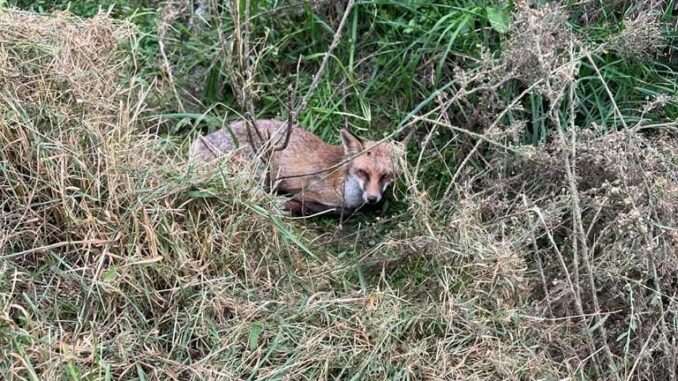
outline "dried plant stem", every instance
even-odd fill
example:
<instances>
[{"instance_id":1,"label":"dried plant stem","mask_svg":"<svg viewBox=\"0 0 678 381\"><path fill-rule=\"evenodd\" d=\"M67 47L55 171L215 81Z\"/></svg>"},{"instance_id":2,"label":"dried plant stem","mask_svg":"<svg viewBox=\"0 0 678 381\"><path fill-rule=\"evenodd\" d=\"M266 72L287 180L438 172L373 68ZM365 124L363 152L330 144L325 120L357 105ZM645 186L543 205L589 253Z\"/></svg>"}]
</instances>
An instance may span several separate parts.
<instances>
[{"instance_id":1,"label":"dried plant stem","mask_svg":"<svg viewBox=\"0 0 678 381\"><path fill-rule=\"evenodd\" d=\"M598 77L610 100L615 113L616 114L625 130L628 130L628 126L616 102L613 94L595 62L592 57L590 52L584 48L584 55L590 63L594 69Z\"/></svg>"},{"instance_id":2,"label":"dried plant stem","mask_svg":"<svg viewBox=\"0 0 678 381\"><path fill-rule=\"evenodd\" d=\"M323 59L319 68L313 78L313 80L308 90L302 100L300 104L295 110L296 115L299 115L305 111L308 106L308 102L318 85L323 74L328 61L333 52L338 45L341 37L343 28L354 5L355 0L349 0L344 11L344 13L335 33L331 44L328 50L324 55Z\"/></svg>"},{"instance_id":3,"label":"dried plant stem","mask_svg":"<svg viewBox=\"0 0 678 381\"><path fill-rule=\"evenodd\" d=\"M591 55L589 51L585 51L586 57L594 69L599 80L608 95L610 101L615 113L619 119L626 132L630 130L622 114L608 85ZM661 293L661 282L657 270L654 255L651 251L648 253L649 271L652 276L656 288L656 292ZM664 332L670 332L667 326L664 317L666 313L663 303L659 303L660 315L659 323L660 323ZM652 197L647 186L647 177L641 167L639 172L643 173L643 177L649 202L652 204ZM644 236L646 242L650 247L654 238L648 236L652 233L649 231ZM675 366L670 367L670 376L672 380L676 379L676 371ZM666 350L670 352L668 340L664 340ZM639 130L638 125L635 125L632 130ZM622 176L622 181L626 184L626 179ZM630 153L634 150L628 150ZM636 205L633 207L637 209Z\"/></svg>"},{"instance_id":4,"label":"dried plant stem","mask_svg":"<svg viewBox=\"0 0 678 381\"><path fill-rule=\"evenodd\" d=\"M543 268L542 261L539 248L537 244L537 239L535 233L537 227L534 223L530 229L531 241L532 247L534 251L535 263L536 263L543 289L549 312L549 316L553 318L554 316L552 309L552 302L545 273ZM524 206L527 209L529 209L529 205L527 197L524 193L521 198Z\"/></svg>"},{"instance_id":5,"label":"dried plant stem","mask_svg":"<svg viewBox=\"0 0 678 381\"><path fill-rule=\"evenodd\" d=\"M255 68L251 67L250 60L252 53L250 49L251 40L250 25L250 0L245 0L244 5L244 16L241 11L240 2L233 2L230 8L235 30L233 34L233 39L228 45L220 32L220 38L222 42L222 48L225 48L226 64L232 80L238 102L243 111L247 135L249 143L255 152L259 152L264 141L263 136L256 123L255 117L253 81ZM236 52L235 59L233 57L233 51L234 47ZM234 61L236 65L235 69L232 66Z\"/></svg>"},{"instance_id":6,"label":"dried plant stem","mask_svg":"<svg viewBox=\"0 0 678 381\"><path fill-rule=\"evenodd\" d=\"M575 303L575 308L579 316L587 316L584 311L581 299L576 292L576 287L562 253L557 244L542 212L537 206L530 208L538 217L544 227L545 232L549 240L549 242L557 257L564 274ZM599 376L603 373L598 362L593 354L597 352L593 340L592 333L587 329L588 327L584 326L583 329L587 334L587 341L594 365L595 369Z\"/></svg>"},{"instance_id":7,"label":"dried plant stem","mask_svg":"<svg viewBox=\"0 0 678 381\"><path fill-rule=\"evenodd\" d=\"M581 203L576 178L576 145L577 127L574 119L576 114L575 109L576 100L574 93L574 82L569 87L568 98L570 109L568 120L570 136L569 154L564 154L564 163L571 199L573 226L576 236L572 243L574 263L574 267L578 269L578 257L582 259L586 272L595 314L598 321L603 343L603 350L606 356L613 375L616 380L620 380L614 356L609 346L607 331L599 314L601 310L597 294L597 289L590 260L590 253L586 237L587 235L583 225ZM563 145L567 140L558 116L554 111L556 107L552 107L550 112L552 119L558 126L557 130ZM578 61L574 59L573 47L571 43L571 66L574 73Z\"/></svg>"},{"instance_id":8,"label":"dried plant stem","mask_svg":"<svg viewBox=\"0 0 678 381\"><path fill-rule=\"evenodd\" d=\"M287 105L288 117L284 137L279 138L273 151L281 151L285 149L288 145L290 138L292 129L295 123L296 119L296 112L292 109L293 99L293 90L291 86L288 89L288 101ZM284 140L281 144L277 145L283 138Z\"/></svg>"},{"instance_id":9,"label":"dried plant stem","mask_svg":"<svg viewBox=\"0 0 678 381\"><path fill-rule=\"evenodd\" d=\"M185 10L185 6L179 5L172 1L168 1L163 7L161 20L158 25L158 43L160 55L162 59L162 64L168 80L170 88L179 108L182 112L185 110L181 98L177 89L172 67L166 53L165 43L167 31L173 21Z\"/></svg>"},{"instance_id":10,"label":"dried plant stem","mask_svg":"<svg viewBox=\"0 0 678 381\"><path fill-rule=\"evenodd\" d=\"M631 369L628 374L625 381L629 381L633 379L633 375L638 365L643 357L643 354L646 350L648 346L658 327L665 324L665 316L668 311L664 311L653 326L651 331L648 336L643 345L640 352L636 358ZM669 376L671 381L675 380L675 369L668 370L671 372ZM675 298L676 294L672 297Z\"/></svg>"}]
</instances>

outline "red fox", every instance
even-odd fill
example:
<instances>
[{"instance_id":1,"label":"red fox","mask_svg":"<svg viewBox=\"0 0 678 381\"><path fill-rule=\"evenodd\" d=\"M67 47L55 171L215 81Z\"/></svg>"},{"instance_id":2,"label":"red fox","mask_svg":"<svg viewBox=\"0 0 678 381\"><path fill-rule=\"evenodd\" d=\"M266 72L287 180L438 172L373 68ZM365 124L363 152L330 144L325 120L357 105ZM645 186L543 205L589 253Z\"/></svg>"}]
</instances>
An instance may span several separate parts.
<instances>
[{"instance_id":1,"label":"red fox","mask_svg":"<svg viewBox=\"0 0 678 381\"><path fill-rule=\"evenodd\" d=\"M271 182L275 191L293 196L284 206L292 215L308 215L323 212L338 212L349 214L366 204L375 204L381 201L384 191L394 181L398 167L398 156L402 154L402 148L396 143L380 143L372 141L363 141L344 129L340 131L341 145L331 145L324 142L317 136L295 125L291 131L287 146L283 149L272 153L270 165ZM191 144L189 157L205 161L215 160L227 152L235 151L239 145L242 150L236 152L238 159L253 160L256 152L249 143L246 124L243 120L231 124L228 130L220 130L199 138ZM265 140L269 135L272 142L284 141L287 123L274 120L256 120L256 126ZM252 137L256 140L255 131Z\"/></svg>"}]
</instances>

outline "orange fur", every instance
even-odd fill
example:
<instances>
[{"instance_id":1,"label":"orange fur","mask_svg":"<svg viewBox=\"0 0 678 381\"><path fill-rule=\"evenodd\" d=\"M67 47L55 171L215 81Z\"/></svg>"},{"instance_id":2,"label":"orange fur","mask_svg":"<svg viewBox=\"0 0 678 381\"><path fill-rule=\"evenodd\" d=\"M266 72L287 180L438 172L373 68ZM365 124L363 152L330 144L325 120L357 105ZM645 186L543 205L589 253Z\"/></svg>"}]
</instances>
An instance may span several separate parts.
<instances>
[{"instance_id":1,"label":"orange fur","mask_svg":"<svg viewBox=\"0 0 678 381\"><path fill-rule=\"evenodd\" d=\"M366 203L375 203L380 201L384 190L394 177L396 169L395 155L399 152L397 147L391 143L363 142L345 130L341 131L342 145L329 145L313 134L296 126L292 128L287 148L273 152L270 164L270 173L276 191L291 195L292 199L286 206L293 214L300 215L321 212L329 210L351 212ZM191 145L190 156L206 161L214 160L224 153L233 151L237 146L229 131L221 130L198 139ZM280 144L285 136L286 122L272 120L257 120L256 124L264 139L270 137L273 144ZM229 128L242 148L239 159L254 160L255 151L249 143L245 122L241 121L230 124ZM258 141L256 134L252 131L253 140Z\"/></svg>"}]
</instances>

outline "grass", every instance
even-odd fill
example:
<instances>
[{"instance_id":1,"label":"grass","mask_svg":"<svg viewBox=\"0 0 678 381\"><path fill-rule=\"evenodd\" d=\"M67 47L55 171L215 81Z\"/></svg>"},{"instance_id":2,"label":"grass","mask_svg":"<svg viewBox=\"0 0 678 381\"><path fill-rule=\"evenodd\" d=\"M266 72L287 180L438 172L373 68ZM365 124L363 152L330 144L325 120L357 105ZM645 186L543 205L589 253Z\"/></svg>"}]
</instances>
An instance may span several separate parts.
<instances>
[{"instance_id":1,"label":"grass","mask_svg":"<svg viewBox=\"0 0 678 381\"><path fill-rule=\"evenodd\" d=\"M7 380L191 379L308 380L669 379L676 378L676 218L678 211L676 124L675 4L671 2L533 2L531 7L488 1L357 1L315 89L311 85L345 10L331 2L252 2L248 22L234 20L231 6L210 4L203 21L194 17L189 2L129 0L115 3L108 14L97 14L99 2L9 1L25 11L0 8L0 79L0 307L0 375ZM327 141L337 142L338 128L345 126L370 139L409 135L406 164L393 195L384 205L348 218L292 219L276 210L277 197L265 193L247 170L223 164L205 171L186 162L186 145L200 133L214 131L251 108L258 117L287 118L287 88L296 88L296 103L311 94L298 122ZM250 28L248 60L240 67L235 30Z\"/></svg>"}]
</instances>

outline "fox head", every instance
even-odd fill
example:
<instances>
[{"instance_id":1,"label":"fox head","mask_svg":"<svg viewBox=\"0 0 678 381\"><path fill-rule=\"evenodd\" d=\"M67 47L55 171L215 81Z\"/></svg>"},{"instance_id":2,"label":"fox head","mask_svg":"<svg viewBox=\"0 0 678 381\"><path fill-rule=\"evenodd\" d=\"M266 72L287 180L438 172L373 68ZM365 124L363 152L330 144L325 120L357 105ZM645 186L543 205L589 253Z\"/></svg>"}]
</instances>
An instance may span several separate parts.
<instances>
[{"instance_id":1,"label":"fox head","mask_svg":"<svg viewBox=\"0 0 678 381\"><path fill-rule=\"evenodd\" d=\"M363 203L374 204L380 202L386 188L394 181L398 167L397 157L401 152L401 148L392 143L380 143L372 141L363 141L343 128L340 133L345 158L348 163L347 183L356 183Z\"/></svg>"}]
</instances>

